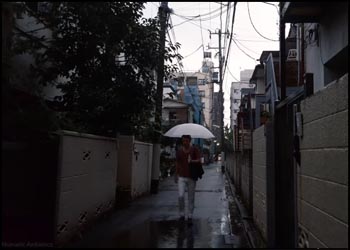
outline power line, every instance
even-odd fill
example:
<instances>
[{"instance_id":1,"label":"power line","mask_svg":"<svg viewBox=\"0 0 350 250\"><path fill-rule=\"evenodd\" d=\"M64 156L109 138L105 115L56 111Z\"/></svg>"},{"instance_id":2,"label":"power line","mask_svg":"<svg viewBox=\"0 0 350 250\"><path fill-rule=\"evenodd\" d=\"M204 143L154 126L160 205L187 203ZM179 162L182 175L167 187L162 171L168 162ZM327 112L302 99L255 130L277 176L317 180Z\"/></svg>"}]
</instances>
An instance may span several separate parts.
<instances>
[{"instance_id":1,"label":"power line","mask_svg":"<svg viewBox=\"0 0 350 250\"><path fill-rule=\"evenodd\" d=\"M231 72L227 66L228 73L229 72L234 79L235 80L238 82L241 82L235 77L234 76Z\"/></svg>"},{"instance_id":2,"label":"power line","mask_svg":"<svg viewBox=\"0 0 350 250\"><path fill-rule=\"evenodd\" d=\"M175 27L185 23L188 22L202 29L205 29L200 26L194 23L190 20L187 20L179 24L174 25L173 27ZM206 31L208 28L205 28Z\"/></svg>"},{"instance_id":3,"label":"power line","mask_svg":"<svg viewBox=\"0 0 350 250\"><path fill-rule=\"evenodd\" d=\"M269 41L263 40L257 40L243 39L234 39L237 41L254 42L260 42L269 43Z\"/></svg>"},{"instance_id":4,"label":"power line","mask_svg":"<svg viewBox=\"0 0 350 250\"><path fill-rule=\"evenodd\" d=\"M266 37L261 34L255 27L253 23L251 18L249 6L249 2L247 2L248 11L250 22L252 25L255 31L262 37L268 40L277 42L280 40L274 40Z\"/></svg>"},{"instance_id":5,"label":"power line","mask_svg":"<svg viewBox=\"0 0 350 250\"><path fill-rule=\"evenodd\" d=\"M250 49L243 44L237 39L231 38L233 39L237 42L243 47L252 52L256 54L260 54Z\"/></svg>"},{"instance_id":6,"label":"power line","mask_svg":"<svg viewBox=\"0 0 350 250\"><path fill-rule=\"evenodd\" d=\"M279 13L278 5L276 5L266 2L262 2L262 3L270 5L275 7L277 11L278 15Z\"/></svg>"},{"instance_id":7,"label":"power line","mask_svg":"<svg viewBox=\"0 0 350 250\"><path fill-rule=\"evenodd\" d=\"M226 19L225 28L225 32L229 31L228 30L230 15L230 11L229 13L230 7L231 6L228 6L226 14ZM225 34L224 45L224 53L223 53L225 56L227 49L227 37Z\"/></svg>"},{"instance_id":8,"label":"power line","mask_svg":"<svg viewBox=\"0 0 350 250\"><path fill-rule=\"evenodd\" d=\"M221 15L222 11L222 7L219 8L215 10L210 13L205 14L201 14L194 16L186 16L175 13L177 12L171 13L183 19L188 20L198 21L200 20L196 18L202 18L201 21L209 21ZM203 18L205 16L209 14L213 14L215 13L215 16L211 16ZM227 8L231 5L229 4L224 8ZM220 12L216 13L215 12L219 11ZM195 20L196 19L198 20Z\"/></svg>"},{"instance_id":9,"label":"power line","mask_svg":"<svg viewBox=\"0 0 350 250\"><path fill-rule=\"evenodd\" d=\"M200 17L200 21L201 33L202 45L203 53L203 57L204 55L204 43L202 29L202 24L201 19Z\"/></svg>"},{"instance_id":10,"label":"power line","mask_svg":"<svg viewBox=\"0 0 350 250\"><path fill-rule=\"evenodd\" d=\"M216 12L218 12L221 8L221 7L217 9L212 11L213 12L209 11L209 13L199 15L193 16L187 16L174 13L177 15L177 16L185 18L189 18L193 17L194 18L203 17L209 15L209 16Z\"/></svg>"},{"instance_id":11,"label":"power line","mask_svg":"<svg viewBox=\"0 0 350 250\"><path fill-rule=\"evenodd\" d=\"M182 19L187 20L200 21L196 18L200 18L203 16L199 15L195 16L190 18L179 15L176 14L176 13L172 13ZM207 18L202 18L202 21L208 21L221 15L219 14L221 13L217 13L217 14L214 15L216 16L205 17Z\"/></svg>"},{"instance_id":12,"label":"power line","mask_svg":"<svg viewBox=\"0 0 350 250\"><path fill-rule=\"evenodd\" d=\"M188 57L192 55L196 52L202 47L204 47L202 43L196 50L192 52L188 55L183 57L183 59Z\"/></svg>"},{"instance_id":13,"label":"power line","mask_svg":"<svg viewBox=\"0 0 350 250\"><path fill-rule=\"evenodd\" d=\"M256 61L256 58L254 58L247 53L239 47L239 46L236 42L236 41L232 39L232 40L236 45L239 50L240 50L246 55L255 61Z\"/></svg>"},{"instance_id":14,"label":"power line","mask_svg":"<svg viewBox=\"0 0 350 250\"><path fill-rule=\"evenodd\" d=\"M222 14L223 10L222 9L222 4L220 7L220 30L222 30ZM221 39L221 38L222 37L218 38Z\"/></svg>"},{"instance_id":15,"label":"power line","mask_svg":"<svg viewBox=\"0 0 350 250\"><path fill-rule=\"evenodd\" d=\"M179 68L183 76L185 76L185 75L182 68L183 68L183 66L181 62L179 61L178 57L176 57ZM169 33L169 29L166 30L169 40L170 44L176 48L176 49L177 51L177 47L175 47L172 41L171 40L170 34ZM177 52L178 54L178 51Z\"/></svg>"},{"instance_id":16,"label":"power line","mask_svg":"<svg viewBox=\"0 0 350 250\"><path fill-rule=\"evenodd\" d=\"M229 44L227 54L225 61L224 72L223 76L225 76L225 72L227 65L228 60L230 51L231 43L233 39L232 38L233 34L234 18L235 20L236 6L237 2L234 2L233 14L232 17L231 30Z\"/></svg>"},{"instance_id":17,"label":"power line","mask_svg":"<svg viewBox=\"0 0 350 250\"><path fill-rule=\"evenodd\" d=\"M211 10L211 6L209 1L209 13ZM211 18L210 20L210 30L211 28Z\"/></svg>"},{"instance_id":18,"label":"power line","mask_svg":"<svg viewBox=\"0 0 350 250\"><path fill-rule=\"evenodd\" d=\"M174 40L175 44L176 43L176 39L174 29L171 28L172 33ZM169 16L170 24L171 22L171 27L173 27L173 24L171 16Z\"/></svg>"}]
</instances>

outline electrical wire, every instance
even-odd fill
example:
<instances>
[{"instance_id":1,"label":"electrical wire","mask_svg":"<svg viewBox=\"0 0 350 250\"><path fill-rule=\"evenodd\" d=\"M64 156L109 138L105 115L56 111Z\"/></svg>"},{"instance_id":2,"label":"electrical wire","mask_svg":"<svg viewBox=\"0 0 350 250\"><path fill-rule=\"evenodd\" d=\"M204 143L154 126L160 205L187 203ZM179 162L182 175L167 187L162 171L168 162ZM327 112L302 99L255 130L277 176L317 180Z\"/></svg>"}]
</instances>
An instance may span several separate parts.
<instances>
[{"instance_id":1,"label":"electrical wire","mask_svg":"<svg viewBox=\"0 0 350 250\"><path fill-rule=\"evenodd\" d=\"M193 16L188 16L182 15L175 13L173 13L180 17L187 18L192 18L192 17L196 18L201 16L202 17L206 16L210 15L209 16L216 12L220 11L220 9L221 7L217 9L212 11L213 12L209 11L209 13L199 15Z\"/></svg>"},{"instance_id":2,"label":"electrical wire","mask_svg":"<svg viewBox=\"0 0 350 250\"><path fill-rule=\"evenodd\" d=\"M172 26L173 29L175 27L181 25L192 20L193 19L195 19L193 18L191 19L189 19L182 22L178 24Z\"/></svg>"},{"instance_id":3,"label":"electrical wire","mask_svg":"<svg viewBox=\"0 0 350 250\"><path fill-rule=\"evenodd\" d=\"M222 8L222 4L220 7L220 30L222 30L222 15L223 11ZM221 39L221 38L222 37L218 38Z\"/></svg>"},{"instance_id":4,"label":"electrical wire","mask_svg":"<svg viewBox=\"0 0 350 250\"><path fill-rule=\"evenodd\" d=\"M231 72L227 66L227 69L230 74L234 79L235 80L238 82L240 82Z\"/></svg>"},{"instance_id":5,"label":"electrical wire","mask_svg":"<svg viewBox=\"0 0 350 250\"><path fill-rule=\"evenodd\" d=\"M279 7L276 5L266 2L262 2L262 3L270 5L275 7L277 11L277 12L279 16Z\"/></svg>"},{"instance_id":6,"label":"electrical wire","mask_svg":"<svg viewBox=\"0 0 350 250\"><path fill-rule=\"evenodd\" d=\"M201 48L203 47L203 44L201 44L196 50L192 52L188 55L183 57L183 59L188 57L192 55L196 52Z\"/></svg>"},{"instance_id":7,"label":"electrical wire","mask_svg":"<svg viewBox=\"0 0 350 250\"><path fill-rule=\"evenodd\" d=\"M237 48L241 51L246 55L255 61L256 61L256 58L254 58L247 53L242 49L240 48L238 44L237 44L235 40L232 39L232 41L236 44Z\"/></svg>"},{"instance_id":8,"label":"electrical wire","mask_svg":"<svg viewBox=\"0 0 350 250\"><path fill-rule=\"evenodd\" d=\"M211 10L211 6L209 1L209 13ZM210 20L210 30L211 28L211 18Z\"/></svg>"},{"instance_id":9,"label":"electrical wire","mask_svg":"<svg viewBox=\"0 0 350 250\"><path fill-rule=\"evenodd\" d=\"M248 11L250 22L252 25L255 31L262 37L268 40L277 42L280 40L276 40L268 38L262 35L255 27L253 23L251 18L249 6L249 2L247 2Z\"/></svg>"},{"instance_id":10,"label":"electrical wire","mask_svg":"<svg viewBox=\"0 0 350 250\"><path fill-rule=\"evenodd\" d=\"M177 57L176 57L179 68L181 72L185 79L185 75L183 71L183 66L182 64ZM171 38L169 33L169 29L166 30L169 40L169 43L173 46L174 46L173 41L172 43ZM176 49L177 51L177 48ZM178 51L177 52L178 54Z\"/></svg>"},{"instance_id":11,"label":"electrical wire","mask_svg":"<svg viewBox=\"0 0 350 250\"><path fill-rule=\"evenodd\" d=\"M228 29L230 16L230 11L229 13L230 7L227 8L226 17L225 30L224 34L225 33L229 30ZM225 34L224 45L224 50L223 54L226 55L227 49L227 35ZM225 57L224 58L225 60Z\"/></svg>"},{"instance_id":12,"label":"electrical wire","mask_svg":"<svg viewBox=\"0 0 350 250\"><path fill-rule=\"evenodd\" d=\"M208 28L207 27L203 28L200 26L194 23L190 20L186 20L188 21L185 21L179 24L174 25L172 28L180 25L181 24L188 22L191 24L192 24L202 29L208 30Z\"/></svg>"},{"instance_id":13,"label":"electrical wire","mask_svg":"<svg viewBox=\"0 0 350 250\"><path fill-rule=\"evenodd\" d=\"M181 18L186 20L190 19L191 20L193 19L193 21L200 21L198 20L194 20L194 19L201 18L202 18L201 21L210 21L210 20L219 16L220 16L222 7L220 7L220 8L216 10L209 14L213 14L215 13L215 16L211 16L204 18L202 17L206 15L207 14L202 14L194 16L186 16L178 14L175 12L171 13ZM228 8L231 5L229 4L224 8ZM221 10L217 13L214 12L218 12L216 11ZM226 9L223 9L223 10L224 11Z\"/></svg>"},{"instance_id":14,"label":"electrical wire","mask_svg":"<svg viewBox=\"0 0 350 250\"><path fill-rule=\"evenodd\" d=\"M204 43L203 34L202 29L203 31L201 19L200 17L200 23L201 31L200 29L201 33L202 45L203 55L204 57L204 51L205 53L204 48Z\"/></svg>"},{"instance_id":15,"label":"electrical wire","mask_svg":"<svg viewBox=\"0 0 350 250\"><path fill-rule=\"evenodd\" d=\"M233 39L237 42L243 47L248 50L258 55L259 55L259 53L252 50L247 47L237 39L231 38Z\"/></svg>"},{"instance_id":16,"label":"electrical wire","mask_svg":"<svg viewBox=\"0 0 350 250\"><path fill-rule=\"evenodd\" d=\"M230 37L228 49L226 58L225 59L224 73L223 76L225 76L225 73L226 69L229 56L230 49L231 47L231 43L233 39L232 38L233 34L234 18L235 20L236 6L237 2L234 2L233 14L232 17L231 28Z\"/></svg>"},{"instance_id":17,"label":"electrical wire","mask_svg":"<svg viewBox=\"0 0 350 250\"><path fill-rule=\"evenodd\" d=\"M170 15L169 14L169 18L171 26L170 30L171 30L174 40L175 44L176 42L176 38L175 33L173 28L172 30L173 24L172 19Z\"/></svg>"},{"instance_id":18,"label":"electrical wire","mask_svg":"<svg viewBox=\"0 0 350 250\"><path fill-rule=\"evenodd\" d=\"M201 16L202 15L198 15L194 17L189 18L182 16L178 15L175 13L173 13L174 15L179 17L180 18L185 19L183 20L187 20L200 21L196 18L200 18ZM213 16L208 17L206 18L202 18L202 21L208 21L221 15L219 14L221 13L218 13Z\"/></svg>"}]
</instances>

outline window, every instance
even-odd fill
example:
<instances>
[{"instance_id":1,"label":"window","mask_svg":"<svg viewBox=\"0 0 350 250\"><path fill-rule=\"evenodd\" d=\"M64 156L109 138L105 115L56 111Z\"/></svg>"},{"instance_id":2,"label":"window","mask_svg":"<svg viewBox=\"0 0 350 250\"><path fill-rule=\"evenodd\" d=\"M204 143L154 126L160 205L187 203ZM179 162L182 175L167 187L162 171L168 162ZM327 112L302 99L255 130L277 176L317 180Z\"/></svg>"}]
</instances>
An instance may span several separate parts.
<instances>
[{"instance_id":1,"label":"window","mask_svg":"<svg viewBox=\"0 0 350 250\"><path fill-rule=\"evenodd\" d=\"M177 78L178 84L178 86L183 86L184 84L184 77L179 77Z\"/></svg>"},{"instance_id":2,"label":"window","mask_svg":"<svg viewBox=\"0 0 350 250\"><path fill-rule=\"evenodd\" d=\"M190 85L197 85L197 77L188 77L187 80L187 84Z\"/></svg>"},{"instance_id":3,"label":"window","mask_svg":"<svg viewBox=\"0 0 350 250\"><path fill-rule=\"evenodd\" d=\"M198 85L205 85L207 82L207 80L205 79L199 79L198 81Z\"/></svg>"},{"instance_id":4,"label":"window","mask_svg":"<svg viewBox=\"0 0 350 250\"><path fill-rule=\"evenodd\" d=\"M199 92L199 96L201 97L205 97L205 91L201 90Z\"/></svg>"}]
</instances>

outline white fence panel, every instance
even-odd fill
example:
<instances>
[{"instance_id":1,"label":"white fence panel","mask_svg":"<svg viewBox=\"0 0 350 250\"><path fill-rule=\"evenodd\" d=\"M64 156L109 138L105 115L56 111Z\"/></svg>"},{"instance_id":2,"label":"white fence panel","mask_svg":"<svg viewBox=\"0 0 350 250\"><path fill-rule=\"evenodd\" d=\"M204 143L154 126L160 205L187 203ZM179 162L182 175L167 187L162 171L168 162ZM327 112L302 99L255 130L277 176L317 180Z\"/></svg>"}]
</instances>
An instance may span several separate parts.
<instances>
[{"instance_id":1,"label":"white fence panel","mask_svg":"<svg viewBox=\"0 0 350 250\"><path fill-rule=\"evenodd\" d=\"M57 192L56 223L57 229L56 242L64 242L83 227L88 222L98 217L100 214L109 210L114 206L115 199L117 172L117 144L115 138L110 138L78 133L69 131L61 131L59 163L59 171L57 177Z\"/></svg>"},{"instance_id":2,"label":"white fence panel","mask_svg":"<svg viewBox=\"0 0 350 250\"><path fill-rule=\"evenodd\" d=\"M143 143L135 140L134 147L133 163L132 188L132 197L134 198L150 192L151 176L152 167L152 163L153 145L148 143Z\"/></svg>"}]
</instances>

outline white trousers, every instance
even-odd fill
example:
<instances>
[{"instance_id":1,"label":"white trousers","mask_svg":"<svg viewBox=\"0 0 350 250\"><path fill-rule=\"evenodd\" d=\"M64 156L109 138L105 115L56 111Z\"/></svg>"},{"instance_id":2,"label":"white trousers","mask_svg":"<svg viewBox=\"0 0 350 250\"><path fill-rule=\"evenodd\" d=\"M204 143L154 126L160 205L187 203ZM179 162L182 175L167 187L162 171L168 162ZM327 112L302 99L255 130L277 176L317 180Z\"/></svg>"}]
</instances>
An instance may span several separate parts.
<instances>
[{"instance_id":1,"label":"white trousers","mask_svg":"<svg viewBox=\"0 0 350 250\"><path fill-rule=\"evenodd\" d=\"M185 201L184 197L187 186L188 198L188 218L192 218L194 207L195 191L196 181L190 178L184 177L179 177L178 179L179 205L179 210L180 216L184 216L185 214Z\"/></svg>"}]
</instances>

